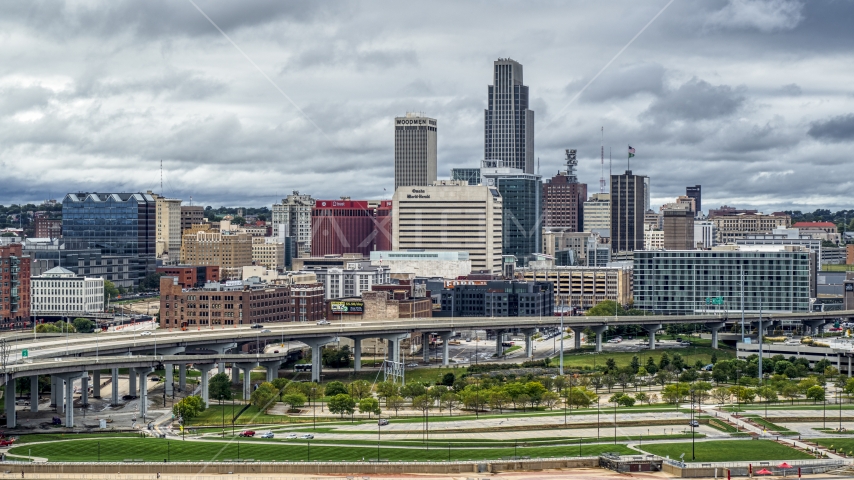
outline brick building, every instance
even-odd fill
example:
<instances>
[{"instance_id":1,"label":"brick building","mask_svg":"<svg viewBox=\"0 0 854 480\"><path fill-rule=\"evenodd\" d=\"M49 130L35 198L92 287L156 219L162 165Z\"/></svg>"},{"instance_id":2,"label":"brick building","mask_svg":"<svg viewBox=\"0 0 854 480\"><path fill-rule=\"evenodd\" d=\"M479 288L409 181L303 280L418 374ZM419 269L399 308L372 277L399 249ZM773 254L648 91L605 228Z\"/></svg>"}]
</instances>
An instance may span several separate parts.
<instances>
[{"instance_id":1,"label":"brick building","mask_svg":"<svg viewBox=\"0 0 854 480\"><path fill-rule=\"evenodd\" d=\"M427 318L432 317L432 301L430 297L413 298L408 295L404 286L403 290L394 291L384 290L363 292L361 297L353 297L330 300L326 302L326 317L332 321L343 319L347 321L362 320L393 320L403 318Z\"/></svg>"},{"instance_id":2,"label":"brick building","mask_svg":"<svg viewBox=\"0 0 854 480\"><path fill-rule=\"evenodd\" d=\"M189 233L184 233L181 251L181 263L188 265L219 265L222 278L239 280L243 266L252 266L252 236L244 233L235 233L231 234L213 233L208 231L191 229Z\"/></svg>"},{"instance_id":3,"label":"brick building","mask_svg":"<svg viewBox=\"0 0 854 480\"><path fill-rule=\"evenodd\" d=\"M567 168L542 184L543 225L546 229L560 227L569 232L583 232L583 206L587 199L587 184L579 183L574 169L577 165L576 150L566 150Z\"/></svg>"},{"instance_id":4,"label":"brick building","mask_svg":"<svg viewBox=\"0 0 854 480\"><path fill-rule=\"evenodd\" d=\"M377 202L342 200L317 200L312 210L311 225L311 255L317 257L326 255L350 253L360 253L367 256L372 250L391 249L391 219L392 201Z\"/></svg>"},{"instance_id":5,"label":"brick building","mask_svg":"<svg viewBox=\"0 0 854 480\"><path fill-rule=\"evenodd\" d=\"M34 218L34 237L39 238L62 238L62 219L52 219L41 217Z\"/></svg>"},{"instance_id":6,"label":"brick building","mask_svg":"<svg viewBox=\"0 0 854 480\"><path fill-rule=\"evenodd\" d=\"M279 285L256 283L233 282L227 285L221 284L209 284L202 288L194 289L184 289L178 282L177 277L161 277L161 288L160 307L160 328L190 329L234 327L244 325L301 321L316 321L323 318L324 308L322 285L317 284Z\"/></svg>"},{"instance_id":7,"label":"brick building","mask_svg":"<svg viewBox=\"0 0 854 480\"><path fill-rule=\"evenodd\" d=\"M218 283L220 280L220 266L203 266L181 265L175 265L173 266L163 266L157 268L157 273L161 273L165 276L169 276L178 278L178 283L185 288L196 288L204 286L208 282Z\"/></svg>"},{"instance_id":8,"label":"brick building","mask_svg":"<svg viewBox=\"0 0 854 480\"><path fill-rule=\"evenodd\" d=\"M30 257L23 254L23 248L21 244L11 244L0 247L0 328L4 329L23 328L30 324L31 289L30 284Z\"/></svg>"},{"instance_id":9,"label":"brick building","mask_svg":"<svg viewBox=\"0 0 854 480\"><path fill-rule=\"evenodd\" d=\"M190 229L194 225L202 224L205 220L204 213L204 206L189 206L183 205L180 207L181 227L181 231L183 232Z\"/></svg>"}]
</instances>

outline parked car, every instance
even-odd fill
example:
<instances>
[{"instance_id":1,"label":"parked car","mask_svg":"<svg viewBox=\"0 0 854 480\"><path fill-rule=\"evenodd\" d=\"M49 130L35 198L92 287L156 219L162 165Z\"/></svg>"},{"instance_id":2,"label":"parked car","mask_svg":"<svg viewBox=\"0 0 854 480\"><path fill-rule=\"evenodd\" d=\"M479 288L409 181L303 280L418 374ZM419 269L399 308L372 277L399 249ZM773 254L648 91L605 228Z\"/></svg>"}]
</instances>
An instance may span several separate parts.
<instances>
[{"instance_id":1,"label":"parked car","mask_svg":"<svg viewBox=\"0 0 854 480\"><path fill-rule=\"evenodd\" d=\"M378 420L378 425L381 426L385 426L389 424L389 420L387 419L382 418Z\"/></svg>"},{"instance_id":2,"label":"parked car","mask_svg":"<svg viewBox=\"0 0 854 480\"><path fill-rule=\"evenodd\" d=\"M270 438L274 438L274 433L270 431L269 431L260 435L260 438L266 438L264 439Z\"/></svg>"},{"instance_id":3,"label":"parked car","mask_svg":"<svg viewBox=\"0 0 854 480\"><path fill-rule=\"evenodd\" d=\"M265 329L260 332L262 333L271 333L271 330L267 329Z\"/></svg>"},{"instance_id":4,"label":"parked car","mask_svg":"<svg viewBox=\"0 0 854 480\"><path fill-rule=\"evenodd\" d=\"M262 324L252 324L250 328L255 329L260 329L264 327Z\"/></svg>"},{"instance_id":5,"label":"parked car","mask_svg":"<svg viewBox=\"0 0 854 480\"><path fill-rule=\"evenodd\" d=\"M693 420L689 422L689 425L692 427L699 427L699 422L697 420Z\"/></svg>"},{"instance_id":6,"label":"parked car","mask_svg":"<svg viewBox=\"0 0 854 480\"><path fill-rule=\"evenodd\" d=\"M302 439L313 439L314 437L314 435L312 434L305 434L300 437Z\"/></svg>"},{"instance_id":7,"label":"parked car","mask_svg":"<svg viewBox=\"0 0 854 480\"><path fill-rule=\"evenodd\" d=\"M319 320L318 322L317 320L317 325L330 325L330 322L327 320Z\"/></svg>"},{"instance_id":8,"label":"parked car","mask_svg":"<svg viewBox=\"0 0 854 480\"><path fill-rule=\"evenodd\" d=\"M298 438L298 435L294 433L290 433L284 438L289 439L294 439Z\"/></svg>"},{"instance_id":9,"label":"parked car","mask_svg":"<svg viewBox=\"0 0 854 480\"><path fill-rule=\"evenodd\" d=\"M239 436L242 437L254 437L256 432L251 430L247 430L239 433Z\"/></svg>"},{"instance_id":10,"label":"parked car","mask_svg":"<svg viewBox=\"0 0 854 480\"><path fill-rule=\"evenodd\" d=\"M405 366L410 367L416 367L420 365L417 363L410 363Z\"/></svg>"},{"instance_id":11,"label":"parked car","mask_svg":"<svg viewBox=\"0 0 854 480\"><path fill-rule=\"evenodd\" d=\"M152 332L150 331L143 331L139 334L142 336L148 336L152 335Z\"/></svg>"}]
</instances>

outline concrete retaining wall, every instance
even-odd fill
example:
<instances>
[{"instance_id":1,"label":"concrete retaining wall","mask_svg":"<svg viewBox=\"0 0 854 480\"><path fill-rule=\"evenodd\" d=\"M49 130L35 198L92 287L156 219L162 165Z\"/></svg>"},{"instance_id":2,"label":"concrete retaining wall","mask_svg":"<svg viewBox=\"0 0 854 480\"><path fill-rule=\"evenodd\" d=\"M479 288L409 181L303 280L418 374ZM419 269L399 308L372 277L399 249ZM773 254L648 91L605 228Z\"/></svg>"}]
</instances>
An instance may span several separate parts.
<instances>
[{"instance_id":1,"label":"concrete retaining wall","mask_svg":"<svg viewBox=\"0 0 854 480\"><path fill-rule=\"evenodd\" d=\"M0 463L0 470L18 472L22 470L28 474L105 474L112 475L125 473L140 474L208 474L212 475L233 473L238 474L336 474L340 475L357 474L400 474L415 473L438 474L491 473L507 471L526 471L552 469L581 468L592 468L598 466L598 457L582 457L576 458L481 462L382 462L378 463L364 462L297 462L211 463L201 462L139 463L36 463L29 464L11 463Z\"/></svg>"}]
</instances>

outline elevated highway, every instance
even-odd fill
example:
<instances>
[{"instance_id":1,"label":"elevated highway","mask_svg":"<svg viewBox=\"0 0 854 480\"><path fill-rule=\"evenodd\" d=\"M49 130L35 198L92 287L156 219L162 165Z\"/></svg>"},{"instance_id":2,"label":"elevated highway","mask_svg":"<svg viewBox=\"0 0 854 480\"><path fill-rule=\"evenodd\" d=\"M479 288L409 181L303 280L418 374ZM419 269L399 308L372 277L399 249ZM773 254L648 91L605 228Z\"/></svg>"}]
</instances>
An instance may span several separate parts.
<instances>
[{"instance_id":1,"label":"elevated highway","mask_svg":"<svg viewBox=\"0 0 854 480\"><path fill-rule=\"evenodd\" d=\"M88 372L92 370L93 388L100 387L101 370L111 370L113 377L113 402L118 403L116 381L119 368L130 368L131 395L135 395L137 377L145 399L145 378L156 365L167 366L166 389L171 394L173 365L178 365L181 387L185 381L186 366L191 364L202 372L204 397L207 401L207 376L215 364L223 371L227 362L235 369L232 378L239 378L239 370L244 372L244 397L249 398L249 371L259 365L266 367L268 378L272 378L291 350L302 349L302 343L312 348L312 380L319 381L321 374L321 347L341 337L352 339L354 343L355 371L361 369L361 339L380 338L388 341L389 360L400 366L400 341L416 333L423 335L423 345L432 333L446 340L465 330L490 330L496 333L496 353L500 354L503 335L510 330L521 331L526 337L526 352L531 352L531 336L540 328L562 324L575 332L575 348L581 348L581 331L590 328L596 334L596 349L600 352L604 332L611 326L640 324L649 334L649 349L655 349L655 334L664 324L685 323L703 324L712 331L713 347L717 349L717 332L728 324L741 322L740 313L676 316L651 315L647 316L597 317L577 316L555 317L472 317L345 321L333 321L324 325L300 323L270 324L263 329L237 326L178 331L160 330L146 334L137 330L94 334L50 335L19 334L3 336L10 354L2 366L7 387L6 410L14 412L14 379L28 376L36 387L39 375L52 375L52 398L58 406L72 398L74 381L80 379L82 392L88 392ZM829 321L854 319L854 311L800 313L772 313L761 316L761 329L782 321L802 322L810 329L818 329ZM247 345L255 344L258 352L265 343L283 343L280 354L238 353ZM760 322L759 315L749 314L743 319L747 325ZM448 342L444 341L443 364L448 365ZM73 425L72 409L66 409L66 424ZM7 416L7 426L15 427L15 413Z\"/></svg>"}]
</instances>

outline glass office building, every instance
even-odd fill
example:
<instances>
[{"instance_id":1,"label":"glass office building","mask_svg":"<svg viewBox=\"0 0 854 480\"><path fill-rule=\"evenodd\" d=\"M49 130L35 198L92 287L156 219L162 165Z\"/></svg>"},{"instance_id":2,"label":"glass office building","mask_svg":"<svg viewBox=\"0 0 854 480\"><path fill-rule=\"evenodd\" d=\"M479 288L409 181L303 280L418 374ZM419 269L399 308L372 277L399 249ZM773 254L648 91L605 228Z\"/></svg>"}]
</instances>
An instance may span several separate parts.
<instances>
[{"instance_id":1,"label":"glass office building","mask_svg":"<svg viewBox=\"0 0 854 480\"><path fill-rule=\"evenodd\" d=\"M153 195L138 193L80 193L67 195L63 200L63 211L62 228L65 250L97 250L105 257L126 258L131 267L129 272L118 273L122 278L102 277L113 281L117 280L126 285L130 280L135 287L143 276L155 272L156 222L156 204Z\"/></svg>"},{"instance_id":2,"label":"glass office building","mask_svg":"<svg viewBox=\"0 0 854 480\"><path fill-rule=\"evenodd\" d=\"M725 315L738 316L742 307L742 290L745 311L758 312L804 312L809 310L810 300L816 296L816 258L814 252L798 246L764 246L722 246L711 250L647 251L635 250L634 255L634 304L637 308L661 314L682 314L719 312Z\"/></svg>"},{"instance_id":3,"label":"glass office building","mask_svg":"<svg viewBox=\"0 0 854 480\"><path fill-rule=\"evenodd\" d=\"M502 255L512 255L516 257L519 264L523 266L533 259L533 254L542 252L542 187L541 176L523 173L520 169L487 167L485 164L481 171L486 185L497 187L498 191L502 198Z\"/></svg>"}]
</instances>

